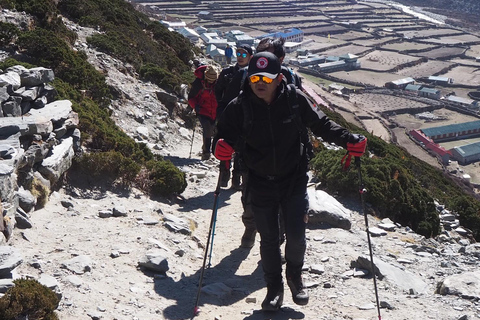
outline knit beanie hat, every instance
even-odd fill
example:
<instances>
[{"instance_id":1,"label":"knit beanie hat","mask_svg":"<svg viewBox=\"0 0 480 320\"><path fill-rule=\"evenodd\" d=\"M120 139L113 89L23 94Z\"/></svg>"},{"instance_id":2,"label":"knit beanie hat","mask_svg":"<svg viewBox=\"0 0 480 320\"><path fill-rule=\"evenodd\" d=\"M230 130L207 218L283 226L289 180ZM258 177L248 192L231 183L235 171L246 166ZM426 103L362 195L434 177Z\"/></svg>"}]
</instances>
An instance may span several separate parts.
<instances>
[{"instance_id":1,"label":"knit beanie hat","mask_svg":"<svg viewBox=\"0 0 480 320\"><path fill-rule=\"evenodd\" d=\"M218 74L215 68L214 67L209 65L205 70L205 80L212 82L216 81L218 77Z\"/></svg>"}]
</instances>

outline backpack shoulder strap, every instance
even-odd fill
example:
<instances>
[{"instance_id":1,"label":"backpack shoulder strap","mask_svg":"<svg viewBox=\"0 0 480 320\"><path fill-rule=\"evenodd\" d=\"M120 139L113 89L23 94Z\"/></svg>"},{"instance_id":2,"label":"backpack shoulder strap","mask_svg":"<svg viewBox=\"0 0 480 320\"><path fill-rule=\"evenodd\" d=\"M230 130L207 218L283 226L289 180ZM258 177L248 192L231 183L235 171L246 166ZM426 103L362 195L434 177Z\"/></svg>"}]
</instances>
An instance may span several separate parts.
<instances>
[{"instance_id":1,"label":"backpack shoulder strap","mask_svg":"<svg viewBox=\"0 0 480 320\"><path fill-rule=\"evenodd\" d=\"M295 122L297 126L298 131L303 134L307 133L307 129L305 125L303 123L301 119L298 101L297 98L297 94L295 85L293 83L287 85L287 96L289 108L293 119Z\"/></svg>"},{"instance_id":2,"label":"backpack shoulder strap","mask_svg":"<svg viewBox=\"0 0 480 320\"><path fill-rule=\"evenodd\" d=\"M247 70L248 72L247 68L244 68L239 71L242 72L242 77L240 87L242 91L247 75Z\"/></svg>"}]
</instances>

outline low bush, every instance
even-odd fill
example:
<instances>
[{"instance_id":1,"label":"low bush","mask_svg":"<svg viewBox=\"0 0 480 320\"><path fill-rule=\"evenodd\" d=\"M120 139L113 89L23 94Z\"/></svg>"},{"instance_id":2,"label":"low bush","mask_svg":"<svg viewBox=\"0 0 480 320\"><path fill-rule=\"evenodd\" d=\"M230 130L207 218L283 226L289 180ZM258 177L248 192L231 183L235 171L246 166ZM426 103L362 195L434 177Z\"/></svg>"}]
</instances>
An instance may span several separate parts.
<instances>
[{"instance_id":1,"label":"low bush","mask_svg":"<svg viewBox=\"0 0 480 320\"><path fill-rule=\"evenodd\" d=\"M167 196L171 194L179 194L183 192L187 185L185 174L177 169L170 161L160 160L152 160L147 162L145 166L148 172L148 180L151 182L148 190L152 196Z\"/></svg>"},{"instance_id":2,"label":"low bush","mask_svg":"<svg viewBox=\"0 0 480 320\"><path fill-rule=\"evenodd\" d=\"M18 279L14 281L15 286L6 291L4 296L0 298L0 319L5 320L29 319L46 320L58 320L58 317L54 311L58 307L59 299L55 293L51 290L37 281L32 279Z\"/></svg>"}]
</instances>

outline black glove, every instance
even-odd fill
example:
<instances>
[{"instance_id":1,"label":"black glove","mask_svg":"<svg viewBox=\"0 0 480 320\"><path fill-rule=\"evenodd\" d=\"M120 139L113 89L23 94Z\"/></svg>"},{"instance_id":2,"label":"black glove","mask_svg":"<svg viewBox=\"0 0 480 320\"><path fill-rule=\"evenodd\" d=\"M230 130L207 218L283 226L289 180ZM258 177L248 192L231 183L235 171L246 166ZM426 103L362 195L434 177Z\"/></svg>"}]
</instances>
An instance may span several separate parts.
<instances>
[{"instance_id":1,"label":"black glove","mask_svg":"<svg viewBox=\"0 0 480 320\"><path fill-rule=\"evenodd\" d=\"M365 138L366 137L360 134L355 134L351 133L348 139L348 143L350 143L355 144L360 142L364 140Z\"/></svg>"}]
</instances>

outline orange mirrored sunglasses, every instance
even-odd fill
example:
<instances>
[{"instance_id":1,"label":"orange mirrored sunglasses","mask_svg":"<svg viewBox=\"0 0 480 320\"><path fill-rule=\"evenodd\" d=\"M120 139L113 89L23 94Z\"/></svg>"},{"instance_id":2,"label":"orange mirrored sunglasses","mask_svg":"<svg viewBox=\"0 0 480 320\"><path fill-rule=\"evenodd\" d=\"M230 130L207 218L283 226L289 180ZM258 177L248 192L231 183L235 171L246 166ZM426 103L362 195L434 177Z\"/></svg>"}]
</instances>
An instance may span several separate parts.
<instances>
[{"instance_id":1,"label":"orange mirrored sunglasses","mask_svg":"<svg viewBox=\"0 0 480 320\"><path fill-rule=\"evenodd\" d=\"M253 75L249 77L251 83L256 83L261 80L265 83L267 84L271 84L274 80L274 78L272 78L265 76L261 76Z\"/></svg>"}]
</instances>

